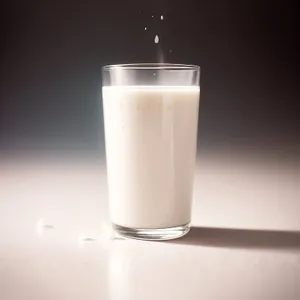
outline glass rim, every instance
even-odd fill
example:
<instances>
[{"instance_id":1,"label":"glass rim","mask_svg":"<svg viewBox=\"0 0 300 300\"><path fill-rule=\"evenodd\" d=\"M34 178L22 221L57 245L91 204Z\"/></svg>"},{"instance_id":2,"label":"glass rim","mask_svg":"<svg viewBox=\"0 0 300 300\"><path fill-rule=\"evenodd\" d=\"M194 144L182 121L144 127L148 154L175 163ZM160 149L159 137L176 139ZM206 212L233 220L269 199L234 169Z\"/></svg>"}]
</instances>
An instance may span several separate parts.
<instances>
[{"instance_id":1,"label":"glass rim","mask_svg":"<svg viewBox=\"0 0 300 300\"><path fill-rule=\"evenodd\" d=\"M199 71L201 66L189 64L185 64L165 63L131 63L129 64L116 64L106 65L102 67L102 70L105 71L120 69L125 70L172 70L177 71L182 70Z\"/></svg>"}]
</instances>

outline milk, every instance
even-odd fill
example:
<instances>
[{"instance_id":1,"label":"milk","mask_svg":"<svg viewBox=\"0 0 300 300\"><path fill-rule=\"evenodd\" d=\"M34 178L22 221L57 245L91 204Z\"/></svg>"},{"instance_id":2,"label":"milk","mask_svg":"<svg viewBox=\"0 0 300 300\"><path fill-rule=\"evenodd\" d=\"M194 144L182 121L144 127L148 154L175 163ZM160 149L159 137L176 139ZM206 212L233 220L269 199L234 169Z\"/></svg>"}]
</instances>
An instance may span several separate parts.
<instances>
[{"instance_id":1,"label":"milk","mask_svg":"<svg viewBox=\"0 0 300 300\"><path fill-rule=\"evenodd\" d=\"M134 228L165 228L188 224L191 219L191 211L193 187L193 178L196 153L197 131L199 96L200 91L199 87L148 86L111 86L103 88L103 97L105 132L107 163L110 212L112 222L117 225Z\"/></svg>"}]
</instances>

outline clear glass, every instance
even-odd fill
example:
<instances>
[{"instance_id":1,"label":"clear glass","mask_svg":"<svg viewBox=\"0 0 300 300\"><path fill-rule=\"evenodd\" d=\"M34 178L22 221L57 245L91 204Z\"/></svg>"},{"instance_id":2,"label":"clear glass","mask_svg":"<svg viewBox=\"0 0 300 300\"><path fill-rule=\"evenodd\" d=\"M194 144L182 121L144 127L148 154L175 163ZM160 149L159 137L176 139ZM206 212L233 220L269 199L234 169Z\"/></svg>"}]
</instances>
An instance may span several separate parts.
<instances>
[{"instance_id":1,"label":"clear glass","mask_svg":"<svg viewBox=\"0 0 300 300\"><path fill-rule=\"evenodd\" d=\"M196 154L200 84L200 68L194 65L166 64L157 64L140 64L112 65L103 67L103 103L109 198L110 215L115 231L125 237L149 240L164 240L178 238L188 233L191 219L194 169Z\"/></svg>"}]
</instances>

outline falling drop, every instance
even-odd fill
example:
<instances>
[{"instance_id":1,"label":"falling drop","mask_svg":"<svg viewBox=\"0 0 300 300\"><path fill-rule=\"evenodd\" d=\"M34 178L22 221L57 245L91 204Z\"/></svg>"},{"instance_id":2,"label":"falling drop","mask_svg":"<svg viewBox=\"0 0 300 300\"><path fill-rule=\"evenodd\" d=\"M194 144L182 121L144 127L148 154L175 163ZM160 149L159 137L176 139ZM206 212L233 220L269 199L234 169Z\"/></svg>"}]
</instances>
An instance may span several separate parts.
<instances>
[{"instance_id":1,"label":"falling drop","mask_svg":"<svg viewBox=\"0 0 300 300\"><path fill-rule=\"evenodd\" d=\"M170 48L169 52L172 53L172 50Z\"/></svg>"},{"instance_id":2,"label":"falling drop","mask_svg":"<svg viewBox=\"0 0 300 300\"><path fill-rule=\"evenodd\" d=\"M154 39L154 41L156 44L159 43L159 38L157 34Z\"/></svg>"},{"instance_id":3,"label":"falling drop","mask_svg":"<svg viewBox=\"0 0 300 300\"><path fill-rule=\"evenodd\" d=\"M145 27L144 30L147 31L147 27Z\"/></svg>"},{"instance_id":4,"label":"falling drop","mask_svg":"<svg viewBox=\"0 0 300 300\"><path fill-rule=\"evenodd\" d=\"M164 16L162 14L160 18L161 18L162 21L164 18Z\"/></svg>"},{"instance_id":5,"label":"falling drop","mask_svg":"<svg viewBox=\"0 0 300 300\"><path fill-rule=\"evenodd\" d=\"M156 73L153 73L153 76L156 76Z\"/></svg>"}]
</instances>

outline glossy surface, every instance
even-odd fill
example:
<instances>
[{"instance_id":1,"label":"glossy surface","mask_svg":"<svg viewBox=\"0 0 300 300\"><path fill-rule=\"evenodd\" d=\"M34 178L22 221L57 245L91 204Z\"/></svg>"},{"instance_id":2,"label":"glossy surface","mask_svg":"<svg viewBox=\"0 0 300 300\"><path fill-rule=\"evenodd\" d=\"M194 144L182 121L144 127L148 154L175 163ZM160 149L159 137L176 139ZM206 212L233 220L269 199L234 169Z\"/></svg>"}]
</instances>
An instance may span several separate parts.
<instances>
[{"instance_id":1,"label":"glossy surface","mask_svg":"<svg viewBox=\"0 0 300 300\"><path fill-rule=\"evenodd\" d=\"M33 159L0 159L0 299L7 300L30 299L56 300L103 299L123 300L182 299L196 300L201 299L264 299L300 299L300 244L299 191L296 185L299 179L299 165L295 160L282 162L268 158L263 160L245 155L240 156L212 155L203 155L197 165L193 215L192 222L194 226L186 237L170 242L147 242L120 239L111 232L108 220L106 176L105 168L101 163L78 160L74 161Z\"/></svg>"}]
</instances>

